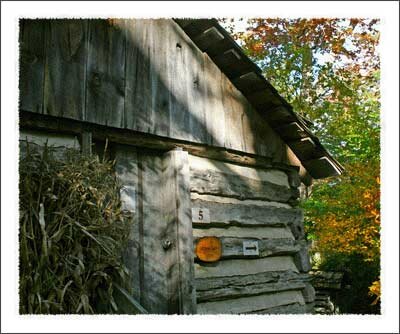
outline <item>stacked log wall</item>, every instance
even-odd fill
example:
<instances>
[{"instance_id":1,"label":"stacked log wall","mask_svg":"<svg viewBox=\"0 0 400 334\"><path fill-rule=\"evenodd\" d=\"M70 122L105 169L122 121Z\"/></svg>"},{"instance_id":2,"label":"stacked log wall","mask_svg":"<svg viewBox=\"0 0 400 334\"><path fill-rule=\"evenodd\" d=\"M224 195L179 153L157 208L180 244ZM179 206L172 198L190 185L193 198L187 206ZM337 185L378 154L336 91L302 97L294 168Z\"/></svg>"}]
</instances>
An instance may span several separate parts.
<instances>
[{"instance_id":1,"label":"stacked log wall","mask_svg":"<svg viewBox=\"0 0 400 334\"><path fill-rule=\"evenodd\" d=\"M193 250L186 254L193 254L194 267L193 300L197 300L197 312L205 314L216 313L311 313L315 294L310 282L307 244L304 239L303 218L301 209L295 206L297 195L298 175L293 172L271 168L259 168L188 155L187 168L184 173L190 176L187 206L205 208L209 210L211 221L207 224L193 222ZM164 213L170 209L161 204L166 202L171 187L167 185L163 195L160 175L164 175L168 162L162 163L163 152L142 150L126 145L114 145L116 164L116 172L122 184L121 198L125 210L132 212L133 221L132 230L125 261L132 272L133 297L147 307L161 313L169 311L159 307L166 285L167 271L161 271L158 259L162 262L166 252L162 249L162 240L166 238ZM61 149L81 147L76 136L29 131L20 132L20 139L41 146L46 142ZM203 263L197 259L194 251L197 240L205 236L216 236L222 241L222 256L219 262L209 264ZM257 241L259 249L258 256L244 256L243 241ZM178 201L182 204L187 193L181 193ZM150 291L154 292L150 297L145 295ZM161 253L155 257L155 249ZM189 276L186 284L192 284ZM183 238L191 240L191 235Z\"/></svg>"},{"instance_id":2,"label":"stacked log wall","mask_svg":"<svg viewBox=\"0 0 400 334\"><path fill-rule=\"evenodd\" d=\"M195 281L198 312L204 314L235 313L245 314L250 313L312 313L314 293L308 273L310 267L304 234L302 210L292 205L298 194L295 180L290 180L294 176L281 170L254 168L198 157L190 156L191 190L192 207L209 210L209 223L193 222L194 243L204 236L214 236L220 238L222 246L221 260L214 263L201 262L195 255ZM243 245L247 241L258 241L259 255L248 256L244 254Z\"/></svg>"}]
</instances>

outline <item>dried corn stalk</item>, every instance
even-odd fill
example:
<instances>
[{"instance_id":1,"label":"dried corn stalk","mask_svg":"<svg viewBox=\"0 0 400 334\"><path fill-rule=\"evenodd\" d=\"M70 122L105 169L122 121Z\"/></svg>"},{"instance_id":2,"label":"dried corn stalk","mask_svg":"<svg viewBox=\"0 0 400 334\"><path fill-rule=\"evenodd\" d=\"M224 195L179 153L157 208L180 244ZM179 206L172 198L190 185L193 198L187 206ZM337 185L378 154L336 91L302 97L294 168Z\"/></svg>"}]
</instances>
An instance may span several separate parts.
<instances>
[{"instance_id":1,"label":"dried corn stalk","mask_svg":"<svg viewBox=\"0 0 400 334\"><path fill-rule=\"evenodd\" d=\"M19 184L20 196L20 231L19 235L20 245L20 313L68 313L120 313L113 295L115 282L129 291L129 273L122 260L122 254L128 239L130 220L121 209L119 194L120 187L113 172L113 162L101 160L94 156L84 157L74 150L67 150L62 159L56 159L53 150L46 146L39 150L27 145L20 159L20 180Z\"/></svg>"}]
</instances>

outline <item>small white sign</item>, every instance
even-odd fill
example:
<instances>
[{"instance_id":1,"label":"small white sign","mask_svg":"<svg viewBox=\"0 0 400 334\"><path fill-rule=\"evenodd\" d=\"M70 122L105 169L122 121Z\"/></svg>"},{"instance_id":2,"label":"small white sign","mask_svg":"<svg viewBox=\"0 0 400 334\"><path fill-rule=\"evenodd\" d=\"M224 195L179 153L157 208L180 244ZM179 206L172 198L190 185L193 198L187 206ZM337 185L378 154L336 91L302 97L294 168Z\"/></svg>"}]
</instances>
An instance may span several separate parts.
<instances>
[{"instance_id":1,"label":"small white sign","mask_svg":"<svg viewBox=\"0 0 400 334\"><path fill-rule=\"evenodd\" d=\"M258 241L243 241L243 254L246 256L255 256L259 255L259 252Z\"/></svg>"},{"instance_id":2,"label":"small white sign","mask_svg":"<svg viewBox=\"0 0 400 334\"><path fill-rule=\"evenodd\" d=\"M210 216L209 209L205 208L192 208L192 222L195 223L210 223Z\"/></svg>"}]
</instances>

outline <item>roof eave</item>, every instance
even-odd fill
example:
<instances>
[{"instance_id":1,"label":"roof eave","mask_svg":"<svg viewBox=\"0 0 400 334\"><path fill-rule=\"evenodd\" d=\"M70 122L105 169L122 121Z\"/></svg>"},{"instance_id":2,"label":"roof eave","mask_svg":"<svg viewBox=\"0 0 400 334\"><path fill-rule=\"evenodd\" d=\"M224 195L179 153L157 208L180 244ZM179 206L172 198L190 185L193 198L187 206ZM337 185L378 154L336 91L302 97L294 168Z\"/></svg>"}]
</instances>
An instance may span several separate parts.
<instances>
[{"instance_id":1,"label":"roof eave","mask_svg":"<svg viewBox=\"0 0 400 334\"><path fill-rule=\"evenodd\" d=\"M291 105L284 99L262 74L262 70L246 55L241 47L237 44L229 33L220 25L216 19L174 19L178 24L198 47L201 51L206 52L221 70L242 93L259 113L264 116L271 126L291 149L311 176L316 179L340 175L344 170L343 166L328 152L307 126L307 121L295 113Z\"/></svg>"}]
</instances>

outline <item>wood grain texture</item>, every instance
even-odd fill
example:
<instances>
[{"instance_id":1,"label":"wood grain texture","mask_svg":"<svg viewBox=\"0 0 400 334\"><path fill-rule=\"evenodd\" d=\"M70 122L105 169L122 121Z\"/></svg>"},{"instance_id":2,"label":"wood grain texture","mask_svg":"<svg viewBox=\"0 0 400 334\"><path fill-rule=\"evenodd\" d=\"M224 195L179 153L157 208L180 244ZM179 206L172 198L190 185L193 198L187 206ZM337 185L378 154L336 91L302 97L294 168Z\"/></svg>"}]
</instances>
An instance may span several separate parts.
<instances>
[{"instance_id":1,"label":"wood grain texture","mask_svg":"<svg viewBox=\"0 0 400 334\"><path fill-rule=\"evenodd\" d=\"M196 278L195 282L197 291L206 291L212 289L217 289L222 288L226 286L232 286L258 284L264 284L281 282L296 281L301 281L306 283L310 281L309 275L289 270L282 270L280 271L262 271L254 274L242 275L234 275L232 276L218 277Z\"/></svg>"},{"instance_id":2,"label":"wood grain texture","mask_svg":"<svg viewBox=\"0 0 400 334\"><path fill-rule=\"evenodd\" d=\"M76 119L81 120L85 120L85 109L86 71L86 61L88 56L87 47L87 33L88 21L77 19L57 19L55 20L49 20L49 24L46 27L46 52L44 90L44 113L50 115Z\"/></svg>"},{"instance_id":3,"label":"wood grain texture","mask_svg":"<svg viewBox=\"0 0 400 334\"><path fill-rule=\"evenodd\" d=\"M19 84L20 108L26 110L38 113L43 113L43 98L44 76L45 46L45 28L47 21L27 19L21 19L19 22L20 31L19 35L20 49L20 59Z\"/></svg>"},{"instance_id":4,"label":"wood grain texture","mask_svg":"<svg viewBox=\"0 0 400 334\"><path fill-rule=\"evenodd\" d=\"M222 84L222 73L213 61L209 57L205 52L204 55L204 74L206 83L205 85L206 93L204 97L204 103L206 123L206 129L208 137L207 143L214 146L223 147L225 142L225 133L230 131L224 127L226 126L220 126L225 124L225 114L223 101Z\"/></svg>"},{"instance_id":5,"label":"wood grain texture","mask_svg":"<svg viewBox=\"0 0 400 334\"><path fill-rule=\"evenodd\" d=\"M255 296L238 298L227 300L211 302L206 302L198 304L198 314L239 314L253 312L275 307L297 303L304 306L304 301L300 291L283 291L275 293L259 295Z\"/></svg>"},{"instance_id":6,"label":"wood grain texture","mask_svg":"<svg viewBox=\"0 0 400 334\"><path fill-rule=\"evenodd\" d=\"M125 102L125 110L124 125L126 128L148 133L153 133L154 125L154 117L150 98L152 90L151 79L151 51L148 42L152 32L150 23L145 21L137 20L127 20L126 25L126 47Z\"/></svg>"},{"instance_id":7,"label":"wood grain texture","mask_svg":"<svg viewBox=\"0 0 400 334\"><path fill-rule=\"evenodd\" d=\"M311 302L314 300L313 289L309 282L310 278L306 275L288 270L288 271L263 272L250 275L223 277L197 278L196 281L197 302L211 301L235 298L266 293L272 293L280 291L295 290L300 290L303 296L305 302Z\"/></svg>"},{"instance_id":8,"label":"wood grain texture","mask_svg":"<svg viewBox=\"0 0 400 334\"><path fill-rule=\"evenodd\" d=\"M168 21L162 20L149 20L145 23L149 25L150 35L147 44L149 48L150 64L151 96L149 97L151 100L151 109L154 117L153 122L153 133L162 136L168 137L170 133L170 108L171 92L169 86L169 82L171 74L169 67L171 48L170 36L168 26Z\"/></svg>"},{"instance_id":9,"label":"wood grain texture","mask_svg":"<svg viewBox=\"0 0 400 334\"><path fill-rule=\"evenodd\" d=\"M266 181L260 181L241 176L235 176L235 175L208 170L208 171L191 168L191 191L201 194L207 194L231 197L242 199L259 199L270 200L280 202L287 202L295 195L292 189L285 187Z\"/></svg>"},{"instance_id":10,"label":"wood grain texture","mask_svg":"<svg viewBox=\"0 0 400 334\"><path fill-rule=\"evenodd\" d=\"M92 122L195 143L222 147L239 152L261 155L279 161L284 143L252 107L208 56L202 52L173 20L111 20L57 20L39 20L38 28L23 29L21 39L30 51L30 56L21 52L24 62L20 84L24 97L20 106L29 111ZM45 39L42 48L41 36Z\"/></svg>"},{"instance_id":11,"label":"wood grain texture","mask_svg":"<svg viewBox=\"0 0 400 334\"><path fill-rule=\"evenodd\" d=\"M123 127L125 91L125 28L124 21L120 20L106 21L108 20L90 20L88 26L88 48L87 75L86 120L90 122L117 127Z\"/></svg>"},{"instance_id":12,"label":"wood grain texture","mask_svg":"<svg viewBox=\"0 0 400 334\"><path fill-rule=\"evenodd\" d=\"M137 211L132 213L137 222L134 226L136 234L130 241L130 254L137 263L133 269L139 273L137 286L140 290L140 302L150 313L163 314L188 314L196 312L196 307L194 283L194 262L190 204L189 177L189 170L187 152L181 151L171 151L164 154L157 152L140 151L137 158L138 166L135 166L134 152L128 153L126 147L117 146L117 174L126 185L134 187L137 179Z\"/></svg>"},{"instance_id":13,"label":"wood grain texture","mask_svg":"<svg viewBox=\"0 0 400 334\"><path fill-rule=\"evenodd\" d=\"M257 284L234 286L226 286L219 289L212 288L208 290L202 291L197 291L197 299L198 303L205 302L223 300L253 296L259 295L267 293L276 293L284 291L301 290L305 288L305 284L299 280L294 282L285 282L269 283Z\"/></svg>"},{"instance_id":14,"label":"wood grain texture","mask_svg":"<svg viewBox=\"0 0 400 334\"><path fill-rule=\"evenodd\" d=\"M168 85L171 96L169 108L170 110L170 135L172 138L183 139L193 141L193 137L188 129L190 128L191 118L189 107L189 100L187 83L190 79L189 72L183 69L188 68L192 60L191 55L192 50L186 46L190 43L189 37L175 25L167 24L170 52L169 56L168 69L169 76Z\"/></svg>"},{"instance_id":15,"label":"wood grain texture","mask_svg":"<svg viewBox=\"0 0 400 334\"><path fill-rule=\"evenodd\" d=\"M265 206L251 204L221 203L200 199L192 199L192 207L207 208L210 213L210 224L206 225L218 227L231 226L254 227L258 226L271 227L282 227L291 224L301 223L303 220L303 214L301 209L297 208L284 208L265 205ZM200 227L204 225L194 223L196 227Z\"/></svg>"},{"instance_id":16,"label":"wood grain texture","mask_svg":"<svg viewBox=\"0 0 400 334\"><path fill-rule=\"evenodd\" d=\"M142 259L141 268L141 305L151 313L168 314L169 309L168 298L166 257L165 251L161 245L166 238L166 223L160 203L163 203L163 194L160 182L162 178L163 160L159 155L139 154L139 172L140 178L139 197L143 203L139 203L141 214L141 237L141 255Z\"/></svg>"},{"instance_id":17,"label":"wood grain texture","mask_svg":"<svg viewBox=\"0 0 400 334\"><path fill-rule=\"evenodd\" d=\"M194 50L185 46L188 53L189 53L188 62L189 66L185 70L188 74L186 85L187 85L188 102L189 124L188 132L192 137L194 142L200 142L207 143L208 133L207 135L206 115L205 117L206 111L204 107L207 91L207 87L208 83L207 78L204 74L204 55L200 52L192 52Z\"/></svg>"},{"instance_id":18,"label":"wood grain texture","mask_svg":"<svg viewBox=\"0 0 400 334\"><path fill-rule=\"evenodd\" d=\"M212 228L214 227L206 228L197 228L193 229L193 233L195 237L213 236L220 237L230 237L253 238L259 238L282 239L280 238L294 239L290 229L286 228L276 227L271 227L267 228L261 227L242 227L232 226L227 228Z\"/></svg>"},{"instance_id":19,"label":"wood grain texture","mask_svg":"<svg viewBox=\"0 0 400 334\"><path fill-rule=\"evenodd\" d=\"M281 170L270 168L266 168L266 166L263 168L251 168L239 164L235 164L227 162L220 161L213 159L208 159L190 155L189 160L191 168L195 170L210 170L217 171L237 176L241 176L252 179L262 181L266 181L289 188L288 175Z\"/></svg>"},{"instance_id":20,"label":"wood grain texture","mask_svg":"<svg viewBox=\"0 0 400 334\"><path fill-rule=\"evenodd\" d=\"M195 263L195 278L221 277L226 276L249 275L269 271L281 271L285 270L298 272L293 260L290 256L279 256L275 257L270 257L258 259L238 259L221 261L215 264L203 264Z\"/></svg>"},{"instance_id":21,"label":"wood grain texture","mask_svg":"<svg viewBox=\"0 0 400 334\"><path fill-rule=\"evenodd\" d=\"M122 209L130 212L132 219L132 226L130 232L127 249L124 252L124 260L131 273L131 283L134 288L132 290L133 296L136 300L140 300L141 292L140 288L141 284L141 276L140 272L141 262L143 259L141 258L139 218L138 205L138 194L137 194L139 183L138 161L136 148L124 145L115 145L115 169L116 175L122 185L121 194Z\"/></svg>"},{"instance_id":22,"label":"wood grain texture","mask_svg":"<svg viewBox=\"0 0 400 334\"><path fill-rule=\"evenodd\" d=\"M60 132L67 132L73 134L79 134L84 130L92 132L94 138L104 142L107 137L111 141L118 143L144 147L145 148L163 150L165 151L179 147L199 157L210 159L221 162L228 162L234 164L238 164L242 166L253 167L276 170L284 173L291 172L298 173L299 167L285 163L278 162L274 162L269 158L261 156L251 155L244 152L239 152L213 146L208 146L197 143L155 136L147 133L135 131L131 129L112 128L97 124L84 122L80 120L69 119L46 115L42 115L24 110L20 110L20 128Z\"/></svg>"},{"instance_id":23,"label":"wood grain texture","mask_svg":"<svg viewBox=\"0 0 400 334\"><path fill-rule=\"evenodd\" d=\"M225 115L225 122L224 126L227 131L225 131L225 147L233 149L240 151L244 151L244 143L242 121L242 115L244 107L241 104L238 96L240 93L226 77L222 74L222 96L224 105Z\"/></svg>"},{"instance_id":24,"label":"wood grain texture","mask_svg":"<svg viewBox=\"0 0 400 334\"><path fill-rule=\"evenodd\" d=\"M229 204L257 206L265 207L278 208L292 209L293 208L290 204L272 201L261 200L253 199L247 199L241 200L236 198L228 197L223 197L215 195L211 195L199 194L191 191L191 198L194 202L194 200L199 200L209 202L213 202L221 204Z\"/></svg>"},{"instance_id":25,"label":"wood grain texture","mask_svg":"<svg viewBox=\"0 0 400 334\"><path fill-rule=\"evenodd\" d=\"M181 314L192 314L196 312L196 299L194 285L193 240L192 235L189 182L189 174L188 153L181 150L174 150L164 154L164 176L165 182L163 191L164 195L163 207L164 215L166 221L165 238L172 242L172 248L166 250L166 256L165 263L167 267L168 314L172 314L176 313Z\"/></svg>"},{"instance_id":26,"label":"wood grain texture","mask_svg":"<svg viewBox=\"0 0 400 334\"><path fill-rule=\"evenodd\" d=\"M254 258L261 258L271 256L291 255L295 254L300 251L300 246L293 239L287 238L265 239L250 238L240 237L236 238L228 237L219 237L222 245L222 252L221 259L237 258L245 258L249 259ZM258 243L259 254L250 256L243 253L243 241L257 241ZM195 238L194 242L195 246L200 238Z\"/></svg>"}]
</instances>

